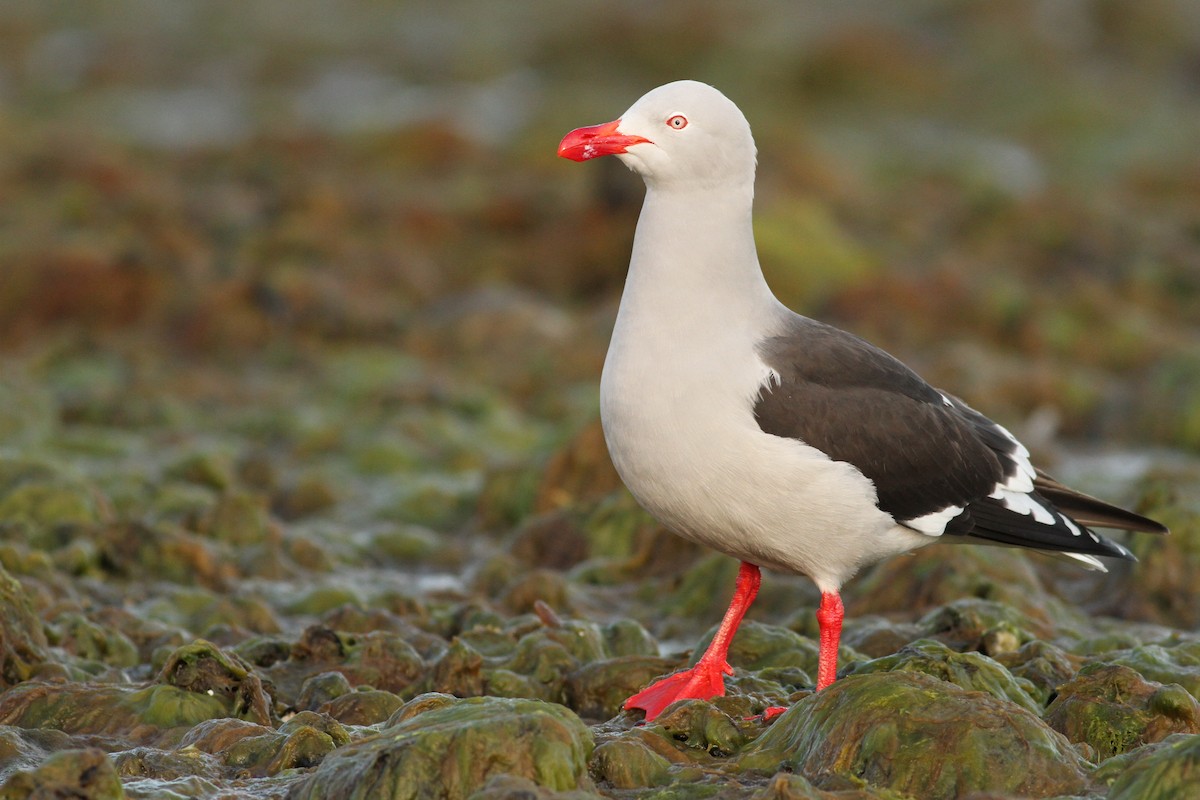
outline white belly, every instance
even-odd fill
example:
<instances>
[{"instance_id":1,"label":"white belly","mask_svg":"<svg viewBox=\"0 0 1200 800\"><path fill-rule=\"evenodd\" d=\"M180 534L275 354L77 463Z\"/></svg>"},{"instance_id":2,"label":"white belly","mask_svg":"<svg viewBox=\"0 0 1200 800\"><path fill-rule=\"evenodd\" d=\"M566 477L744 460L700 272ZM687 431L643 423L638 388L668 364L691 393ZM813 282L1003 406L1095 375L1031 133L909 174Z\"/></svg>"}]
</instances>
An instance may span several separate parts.
<instances>
[{"instance_id":1,"label":"white belly","mask_svg":"<svg viewBox=\"0 0 1200 800\"><path fill-rule=\"evenodd\" d=\"M695 364L687 364L688 352L652 353L623 347L619 337L614 337L601 381L601 416L608 446L617 471L640 504L676 533L739 559L773 569L810 575L823 589L835 589L862 565L925 544L931 539L902 529L875 506L874 486L851 465L832 461L819 451L800 442L763 433L753 416L754 398L770 371L750 348L726 341L723 348L740 352L700 352L690 343ZM655 370L650 363L670 364L670 370Z\"/></svg>"}]
</instances>

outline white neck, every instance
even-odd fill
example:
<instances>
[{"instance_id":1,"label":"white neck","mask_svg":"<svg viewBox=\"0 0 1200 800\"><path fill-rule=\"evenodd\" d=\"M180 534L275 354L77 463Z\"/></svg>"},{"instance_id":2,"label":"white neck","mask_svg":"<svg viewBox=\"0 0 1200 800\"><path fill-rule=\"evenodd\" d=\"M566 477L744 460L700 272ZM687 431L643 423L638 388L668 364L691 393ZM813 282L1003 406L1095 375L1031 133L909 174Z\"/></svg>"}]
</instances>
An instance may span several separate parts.
<instances>
[{"instance_id":1,"label":"white neck","mask_svg":"<svg viewBox=\"0 0 1200 800\"><path fill-rule=\"evenodd\" d=\"M765 281L757 257L752 228L753 188L751 184L734 189L677 191L649 187L637 227L629 272L618 318L618 330L624 325L654 325L656 334L674 337L713 334L725 327L768 322L771 310L778 304Z\"/></svg>"}]
</instances>

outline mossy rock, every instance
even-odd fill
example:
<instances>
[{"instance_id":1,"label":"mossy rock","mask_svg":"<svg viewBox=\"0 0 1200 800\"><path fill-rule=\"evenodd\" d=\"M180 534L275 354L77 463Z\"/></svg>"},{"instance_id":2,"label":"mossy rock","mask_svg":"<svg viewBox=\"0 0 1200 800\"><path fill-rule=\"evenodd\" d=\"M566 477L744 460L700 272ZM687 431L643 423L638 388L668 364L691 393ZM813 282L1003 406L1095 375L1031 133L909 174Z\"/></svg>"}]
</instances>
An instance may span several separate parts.
<instances>
[{"instance_id":1,"label":"mossy rock","mask_svg":"<svg viewBox=\"0 0 1200 800\"><path fill-rule=\"evenodd\" d=\"M921 673L893 672L849 676L796 704L732 761L735 769L772 773L788 768L819 784L826 780L845 779L932 800L948 800L979 791L1039 798L1080 792L1088 785L1085 764L1067 740L1022 707L981 692L972 692Z\"/></svg>"},{"instance_id":2,"label":"mossy rock","mask_svg":"<svg viewBox=\"0 0 1200 800\"><path fill-rule=\"evenodd\" d=\"M303 711L296 714L278 729L265 732L259 735L240 738L220 754L224 764L235 769L241 774L257 777L273 776L285 771L317 766L329 753L350 743L349 734L341 724L327 716L309 711Z\"/></svg>"},{"instance_id":3,"label":"mossy rock","mask_svg":"<svg viewBox=\"0 0 1200 800\"><path fill-rule=\"evenodd\" d=\"M998 699L1010 701L1034 714L1040 714L1042 707L1022 681L1016 680L1002 665L990 658L975 652L959 653L938 642L926 639L907 645L895 654L856 665L850 674L861 675L882 672L917 672L929 675L971 691L983 691Z\"/></svg>"},{"instance_id":4,"label":"mossy rock","mask_svg":"<svg viewBox=\"0 0 1200 800\"><path fill-rule=\"evenodd\" d=\"M104 752L94 748L61 751L52 755L37 767L31 770L14 772L0 787L0 800L29 800L39 798L79 798L89 800L124 800L125 794L117 770Z\"/></svg>"},{"instance_id":5,"label":"mossy rock","mask_svg":"<svg viewBox=\"0 0 1200 800\"><path fill-rule=\"evenodd\" d=\"M1131 667L1148 679L1166 684L1176 683L1182 686L1194 697L1200 700L1200 641L1186 641L1164 644L1153 644L1136 647L1129 650L1105 654L1101 661Z\"/></svg>"},{"instance_id":6,"label":"mossy rock","mask_svg":"<svg viewBox=\"0 0 1200 800\"><path fill-rule=\"evenodd\" d=\"M1095 773L1096 780L1102 784L1111 784L1105 800L1180 800L1184 798L1200 797L1200 735L1176 734L1156 743L1149 744L1123 755L1108 760Z\"/></svg>"},{"instance_id":7,"label":"mossy rock","mask_svg":"<svg viewBox=\"0 0 1200 800\"><path fill-rule=\"evenodd\" d=\"M1005 667L1013 677L1024 680L1023 688L1044 706L1058 687L1072 678L1078 671L1083 659L1047 642L1035 640L1022 645L1018 650L1001 654L995 659Z\"/></svg>"},{"instance_id":8,"label":"mossy rock","mask_svg":"<svg viewBox=\"0 0 1200 800\"><path fill-rule=\"evenodd\" d=\"M198 640L173 651L160 671L157 679L159 683L223 701L227 707L228 715L263 724L271 722L271 698L267 692L260 677L236 653L223 651L208 641Z\"/></svg>"},{"instance_id":9,"label":"mossy rock","mask_svg":"<svg viewBox=\"0 0 1200 800\"><path fill-rule=\"evenodd\" d=\"M923 614L966 598L989 601L1009 607L1023 618L1035 622L1038 633L1049 634L1050 620L1045 611L1050 600L1037 574L1023 553L992 547L949 547L937 545L921 549L903 558L887 559L866 570L860 578L849 585L845 594L848 615L854 618L867 613L892 614L898 609Z\"/></svg>"},{"instance_id":10,"label":"mossy rock","mask_svg":"<svg viewBox=\"0 0 1200 800\"><path fill-rule=\"evenodd\" d=\"M1174 733L1200 733L1200 704L1177 684L1165 685L1146 680L1131 668L1119 665L1093 665L1083 669L1077 677L1059 688L1057 696L1044 713L1046 722L1073 742L1087 744L1096 750L1097 760L1101 761L1148 743L1159 741Z\"/></svg>"},{"instance_id":11,"label":"mossy rock","mask_svg":"<svg viewBox=\"0 0 1200 800\"><path fill-rule=\"evenodd\" d=\"M288 800L315 800L336 797L348 800L439 798L446 800L466 799L497 773L525 777L542 787L557 790L575 789L588 783L587 764L593 748L590 731L572 712L561 706L532 700L479 697L431 708L382 730L380 735L342 747L326 757L312 777L290 789Z\"/></svg>"},{"instance_id":12,"label":"mossy rock","mask_svg":"<svg viewBox=\"0 0 1200 800\"><path fill-rule=\"evenodd\" d=\"M41 621L34 611L29 595L19 581L0 566L0 686L7 687L31 678L38 666L48 659L48 644Z\"/></svg>"}]
</instances>

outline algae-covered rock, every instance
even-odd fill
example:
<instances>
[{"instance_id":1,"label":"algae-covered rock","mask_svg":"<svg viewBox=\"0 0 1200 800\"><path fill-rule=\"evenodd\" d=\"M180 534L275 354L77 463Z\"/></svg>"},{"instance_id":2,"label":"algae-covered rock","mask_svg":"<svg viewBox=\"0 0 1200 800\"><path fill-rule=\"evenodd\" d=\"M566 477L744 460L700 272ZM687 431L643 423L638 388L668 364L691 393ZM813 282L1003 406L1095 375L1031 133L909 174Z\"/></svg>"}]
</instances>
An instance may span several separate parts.
<instances>
[{"instance_id":1,"label":"algae-covered rock","mask_svg":"<svg viewBox=\"0 0 1200 800\"><path fill-rule=\"evenodd\" d=\"M54 728L42 728L26 729L9 725L0 725L0 777L6 776L14 770L32 768L42 762L50 753L70 749L75 746L68 734Z\"/></svg>"},{"instance_id":2,"label":"algae-covered rock","mask_svg":"<svg viewBox=\"0 0 1200 800\"><path fill-rule=\"evenodd\" d=\"M864 786L826 790L816 787L802 775L786 772L778 773L763 787L749 796L749 800L907 800L908 795L901 795L890 790ZM982 799L986 795L974 795Z\"/></svg>"},{"instance_id":3,"label":"algae-covered rock","mask_svg":"<svg viewBox=\"0 0 1200 800\"><path fill-rule=\"evenodd\" d=\"M425 674L424 660L401 636L390 631L378 631L362 634L341 633L320 625L310 626L292 647L287 660L274 663L262 671L275 686L277 699L286 704L295 705L305 682L313 676L333 670L342 674L351 687L368 686L403 695Z\"/></svg>"},{"instance_id":4,"label":"algae-covered rock","mask_svg":"<svg viewBox=\"0 0 1200 800\"><path fill-rule=\"evenodd\" d=\"M738 768L773 774L781 768L792 769L819 783L835 776L932 800L955 798L977 791L1039 798L1079 792L1087 785L1084 763L1067 740L1020 706L980 692L970 692L922 673L854 674L797 703L768 730L732 760Z\"/></svg>"},{"instance_id":5,"label":"algae-covered rock","mask_svg":"<svg viewBox=\"0 0 1200 800\"><path fill-rule=\"evenodd\" d=\"M141 689L72 683L52 684L27 682L0 694L0 724L10 724L25 728L55 727L71 734L118 736L132 743L150 743L170 734L177 728L190 727L203 720L226 716L226 702L219 698L187 691L172 686L152 685Z\"/></svg>"},{"instance_id":6,"label":"algae-covered rock","mask_svg":"<svg viewBox=\"0 0 1200 800\"><path fill-rule=\"evenodd\" d=\"M0 686L7 687L28 679L32 676L36 667L47 660L47 641L42 624L35 613L27 593L19 581L0 566Z\"/></svg>"},{"instance_id":7,"label":"algae-covered rock","mask_svg":"<svg viewBox=\"0 0 1200 800\"><path fill-rule=\"evenodd\" d=\"M1008 669L1011 675L1024 681L1023 687L1043 706L1058 688L1076 674L1083 659L1073 655L1052 644L1039 640L1034 640L1023 645L1017 650L1004 653L996 657L997 661Z\"/></svg>"},{"instance_id":8,"label":"algae-covered rock","mask_svg":"<svg viewBox=\"0 0 1200 800\"><path fill-rule=\"evenodd\" d=\"M109 629L89 619L82 614L70 612L56 617L51 628L53 644L81 658L119 667L131 667L138 663L139 654L135 645L119 631Z\"/></svg>"},{"instance_id":9,"label":"algae-covered rock","mask_svg":"<svg viewBox=\"0 0 1200 800\"><path fill-rule=\"evenodd\" d=\"M158 676L158 682L194 693L225 699L229 706L229 715L246 719L261 724L268 724L271 718L270 709L271 700L260 677L234 653L221 650L210 642L200 640L175 650L168 658Z\"/></svg>"},{"instance_id":10,"label":"algae-covered rock","mask_svg":"<svg viewBox=\"0 0 1200 800\"><path fill-rule=\"evenodd\" d=\"M1157 743L1149 744L1123 755L1108 760L1095 773L1096 780L1102 784L1111 784L1106 800L1181 800L1187 798L1200 797L1200 735L1175 734Z\"/></svg>"},{"instance_id":11,"label":"algae-covered rock","mask_svg":"<svg viewBox=\"0 0 1200 800\"><path fill-rule=\"evenodd\" d=\"M193 748L182 748L172 751L146 747L137 747L113 754L112 759L118 774L127 778L151 778L166 781L193 776L208 778L219 778L221 773L216 760L208 754Z\"/></svg>"},{"instance_id":12,"label":"algae-covered rock","mask_svg":"<svg viewBox=\"0 0 1200 800\"><path fill-rule=\"evenodd\" d=\"M113 764L102 750L90 748L56 752L35 769L15 772L0 787L0 800L37 800L41 798L76 798L80 800L122 800L125 796L119 776Z\"/></svg>"},{"instance_id":13,"label":"algae-covered rock","mask_svg":"<svg viewBox=\"0 0 1200 800\"><path fill-rule=\"evenodd\" d=\"M299 695L296 699L294 704L297 709L308 710L314 710L320 706L340 696L353 692L353 688L343 674L337 671L330 671L317 674L309 678L301 685Z\"/></svg>"},{"instance_id":14,"label":"algae-covered rock","mask_svg":"<svg viewBox=\"0 0 1200 800\"><path fill-rule=\"evenodd\" d=\"M483 697L468 699L428 710L382 730L380 735L342 747L329 755L311 777L289 790L288 800L321 800L332 797L354 800L426 798L467 798L495 774L509 774L528 778L543 787L556 790L574 789L587 783L587 763L593 747L590 732L574 714L562 706L532 700Z\"/></svg>"},{"instance_id":15,"label":"algae-covered rock","mask_svg":"<svg viewBox=\"0 0 1200 800\"><path fill-rule=\"evenodd\" d=\"M651 749L641 738L627 737L610 740L597 746L591 760L591 768L594 775L617 789L628 789L659 786L669 782L671 762L660 754Z\"/></svg>"},{"instance_id":16,"label":"algae-covered rock","mask_svg":"<svg viewBox=\"0 0 1200 800\"><path fill-rule=\"evenodd\" d=\"M902 648L898 653L856 665L850 674L859 675L881 672L920 672L969 690L986 692L997 698L1014 703L1035 714L1041 713L1041 706L1022 683L1017 681L1002 665L988 657L976 652L959 653L938 642L926 639L915 642Z\"/></svg>"},{"instance_id":17,"label":"algae-covered rock","mask_svg":"<svg viewBox=\"0 0 1200 800\"><path fill-rule=\"evenodd\" d=\"M921 549L903 558L887 559L866 570L861 577L849 585L846 598L848 616L855 617L868 613L887 614L903 609L907 612L922 614L964 598L973 598L1002 604L1045 626L1050 622L1045 610L1050 600L1025 554L1000 548L974 547L935 547Z\"/></svg>"},{"instance_id":18,"label":"algae-covered rock","mask_svg":"<svg viewBox=\"0 0 1200 800\"><path fill-rule=\"evenodd\" d=\"M1166 684L1176 683L1184 687L1193 697L1200 699L1200 641L1185 641L1162 645L1154 644L1136 647L1129 650L1105 654L1101 659L1105 663L1119 664L1133 668L1148 679Z\"/></svg>"},{"instance_id":19,"label":"algae-covered rock","mask_svg":"<svg viewBox=\"0 0 1200 800\"><path fill-rule=\"evenodd\" d=\"M591 719L608 719L620 712L625 700L649 684L657 677L669 673L676 666L675 661L655 656L631 655L589 662L570 672L566 677L565 689L567 705L583 717Z\"/></svg>"},{"instance_id":20,"label":"algae-covered rock","mask_svg":"<svg viewBox=\"0 0 1200 800\"><path fill-rule=\"evenodd\" d=\"M639 734L647 741L654 737L671 746L677 754L672 760L706 764L726 758L742 749L749 737L746 731L740 726L714 702L687 700L670 705L652 722L639 729ZM655 747L658 752L666 754L665 748Z\"/></svg>"},{"instance_id":21,"label":"algae-covered rock","mask_svg":"<svg viewBox=\"0 0 1200 800\"><path fill-rule=\"evenodd\" d=\"M360 690L340 696L322 705L318 710L343 724L364 726L373 725L387 720L404 705L404 700L394 693L381 690Z\"/></svg>"},{"instance_id":22,"label":"algae-covered rock","mask_svg":"<svg viewBox=\"0 0 1200 800\"><path fill-rule=\"evenodd\" d=\"M349 743L349 735L343 726L325 715L307 711L296 714L277 730L240 738L220 755L225 766L236 768L239 773L259 777L276 775L285 770L317 766L330 752Z\"/></svg>"},{"instance_id":23,"label":"algae-covered rock","mask_svg":"<svg viewBox=\"0 0 1200 800\"><path fill-rule=\"evenodd\" d=\"M1200 704L1178 685L1164 685L1146 680L1133 669L1118 665L1093 665L1083 669L1077 677L1059 688L1057 696L1044 713L1046 722L1073 742L1084 742L1095 749L1098 760L1104 760L1145 744L1159 741L1174 733L1200 733Z\"/></svg>"},{"instance_id":24,"label":"algae-covered rock","mask_svg":"<svg viewBox=\"0 0 1200 800\"><path fill-rule=\"evenodd\" d=\"M1034 639L1047 639L1054 633L1054 627L1039 620L1037 616L1028 616L1012 606L1003 603L975 598L960 598L931 611L919 620L918 625L924 635L938 640L957 650L977 650L988 655L999 655L1017 650L1023 644ZM1044 613L1044 609L1039 609L1038 614Z\"/></svg>"},{"instance_id":25,"label":"algae-covered rock","mask_svg":"<svg viewBox=\"0 0 1200 800\"><path fill-rule=\"evenodd\" d=\"M1131 581L1125 589L1124 607L1135 606L1142 616L1183 629L1195 629L1200 623L1200 581L1195 580L1200 571L1200 505L1191 494L1185 497L1173 497L1172 501L1152 510L1154 516L1171 530L1170 536L1139 536L1130 541L1131 549L1140 562L1137 566L1137 581ZM1182 495L1183 491L1169 490Z\"/></svg>"}]
</instances>

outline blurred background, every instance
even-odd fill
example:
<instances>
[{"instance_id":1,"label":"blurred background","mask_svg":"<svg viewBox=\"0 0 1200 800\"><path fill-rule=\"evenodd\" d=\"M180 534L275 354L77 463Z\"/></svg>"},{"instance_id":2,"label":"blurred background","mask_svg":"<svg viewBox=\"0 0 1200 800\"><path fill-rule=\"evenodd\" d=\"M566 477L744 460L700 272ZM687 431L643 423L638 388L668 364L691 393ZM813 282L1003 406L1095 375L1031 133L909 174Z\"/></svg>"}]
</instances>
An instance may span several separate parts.
<instances>
[{"instance_id":1,"label":"blurred background","mask_svg":"<svg viewBox=\"0 0 1200 800\"><path fill-rule=\"evenodd\" d=\"M1025 436L1054 469L1100 464L1089 486L1200 450L1200 7L1185 0L854 3L712 2L386 2L114 0L101 4L8 4L0 19L0 444L7 453L48 459L91 487L84 519L142 516L194 522L231 485L261 488L285 519L336 507L339 526L401 520L450 530L476 512L498 473L540 464L595 423L597 381L624 274L643 187L613 159L576 166L554 156L567 129L614 118L649 88L684 76L716 84L745 110L760 145L756 230L767 278L787 304L872 339ZM594 480L589 472L556 486L500 482L508 523L575 496L563 486Z\"/></svg>"},{"instance_id":2,"label":"blurred background","mask_svg":"<svg viewBox=\"0 0 1200 800\"><path fill-rule=\"evenodd\" d=\"M1197 449L1200 437L1200 8L1186 0L855 3L711 2L386 2L115 0L100 4L9 4L0 17L0 334L8 371L45 379L46 358L105 353L91 378L126 385L141 370L175 370L193 363L236 365L342 342L376 343L433 362L462 360L491 384L552 405L563 378L593 384L622 282L641 193L640 182L615 163L571 164L553 157L557 141L568 128L613 118L650 87L685 76L713 83L741 105L754 127L761 156L756 231L767 276L786 303L875 340L991 414L1073 439ZM53 392L61 416L92 386L76 378L74 396Z\"/></svg>"}]
</instances>

